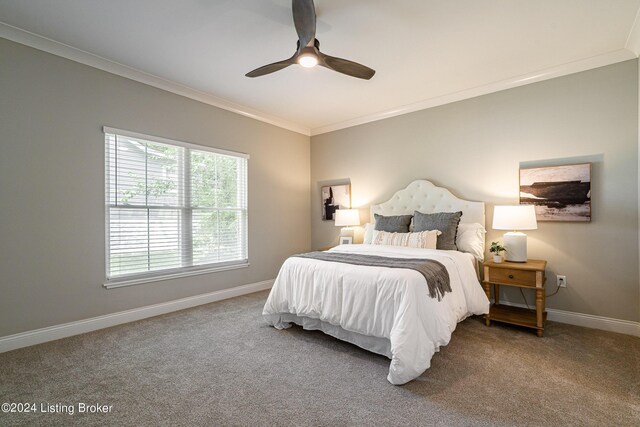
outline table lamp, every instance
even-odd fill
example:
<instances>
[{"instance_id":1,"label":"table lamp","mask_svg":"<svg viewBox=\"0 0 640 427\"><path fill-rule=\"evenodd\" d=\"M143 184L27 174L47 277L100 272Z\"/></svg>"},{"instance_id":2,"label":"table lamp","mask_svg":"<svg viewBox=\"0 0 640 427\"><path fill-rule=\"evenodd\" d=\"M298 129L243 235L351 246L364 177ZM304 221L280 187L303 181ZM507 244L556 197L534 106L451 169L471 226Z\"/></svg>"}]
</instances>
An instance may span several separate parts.
<instances>
[{"instance_id":1,"label":"table lamp","mask_svg":"<svg viewBox=\"0 0 640 427\"><path fill-rule=\"evenodd\" d=\"M495 206L494 209L493 223L492 228L498 230L513 230L505 233L503 237L506 250L506 260L512 262L527 262L527 235L517 230L530 230L537 229L537 225L535 209L535 205L512 205L508 206Z\"/></svg>"},{"instance_id":2,"label":"table lamp","mask_svg":"<svg viewBox=\"0 0 640 427\"><path fill-rule=\"evenodd\" d=\"M353 240L354 232L352 226L356 226L360 225L360 218L358 209L338 209L335 213L335 226L343 227L341 230L341 237L351 237Z\"/></svg>"}]
</instances>

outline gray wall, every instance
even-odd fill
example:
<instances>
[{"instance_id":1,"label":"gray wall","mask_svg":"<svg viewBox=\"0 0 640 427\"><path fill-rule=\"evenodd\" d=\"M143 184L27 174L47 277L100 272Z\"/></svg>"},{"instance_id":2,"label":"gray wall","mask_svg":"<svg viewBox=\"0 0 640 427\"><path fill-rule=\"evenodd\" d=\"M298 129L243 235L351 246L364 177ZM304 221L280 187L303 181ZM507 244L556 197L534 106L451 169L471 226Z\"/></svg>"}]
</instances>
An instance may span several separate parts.
<instances>
[{"instance_id":1,"label":"gray wall","mask_svg":"<svg viewBox=\"0 0 640 427\"><path fill-rule=\"evenodd\" d=\"M494 204L514 204L518 202L518 167L583 162L592 162L592 223L539 223L539 230L529 231L529 258L548 259L548 293L555 288L555 274L565 274L569 287L547 301L548 307L633 321L640 321L638 254L638 61L626 62L521 87L313 137L311 141L311 190L312 246L318 248L336 244L339 231L332 223L321 221L320 183L351 181L353 206L361 209L362 220L367 219L369 205L385 201L396 191L416 179L425 178L450 189L459 197L487 202L487 241L500 239L503 232L490 230ZM507 300L522 302L520 294L507 292ZM531 305L535 301L529 294L528 300Z\"/></svg>"},{"instance_id":2,"label":"gray wall","mask_svg":"<svg viewBox=\"0 0 640 427\"><path fill-rule=\"evenodd\" d=\"M16 333L275 278L282 261L290 254L307 250L310 246L309 176L310 172L309 138L304 136L8 41L0 38L0 198L1 202L0 239L0 337ZM101 129L103 125L209 146L249 153L249 268L107 290L102 286L104 279L104 138Z\"/></svg>"},{"instance_id":3,"label":"gray wall","mask_svg":"<svg viewBox=\"0 0 640 427\"><path fill-rule=\"evenodd\" d=\"M0 336L7 335L274 278L282 262L289 254L336 244L339 229L321 219L319 184L351 182L354 206L362 208L362 219L367 219L369 205L386 200L397 190L415 179L426 178L449 188L460 197L487 202L487 225L491 224L493 204L517 203L518 167L585 161L593 162L593 221L588 224L541 223L538 230L529 232L530 257L549 260L549 284L555 283L555 274L567 274L570 286L548 301L548 307L627 320L640 321L638 214L638 61L631 61L322 135L310 138L29 48L0 38L0 195L1 205L0 236ZM250 268L108 290L104 289L104 158L103 125L111 126L250 154ZM490 230L487 240L500 239L502 232ZM508 294L508 299L521 303L520 295Z\"/></svg>"}]
</instances>

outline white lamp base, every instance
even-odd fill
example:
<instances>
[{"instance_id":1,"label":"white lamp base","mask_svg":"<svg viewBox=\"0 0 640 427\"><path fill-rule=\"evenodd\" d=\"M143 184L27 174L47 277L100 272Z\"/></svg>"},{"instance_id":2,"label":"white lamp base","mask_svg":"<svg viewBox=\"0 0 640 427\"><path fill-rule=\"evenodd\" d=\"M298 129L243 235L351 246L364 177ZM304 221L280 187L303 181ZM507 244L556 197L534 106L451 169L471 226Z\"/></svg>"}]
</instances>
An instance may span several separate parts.
<instances>
[{"instance_id":1,"label":"white lamp base","mask_svg":"<svg viewBox=\"0 0 640 427\"><path fill-rule=\"evenodd\" d=\"M349 237L353 238L354 236L354 228L350 227L343 227L342 229L341 227L340 237Z\"/></svg>"},{"instance_id":2,"label":"white lamp base","mask_svg":"<svg viewBox=\"0 0 640 427\"><path fill-rule=\"evenodd\" d=\"M503 238L504 240L504 245L506 249L506 253L505 260L512 262L527 262L527 234L520 232L509 232L504 234Z\"/></svg>"}]
</instances>

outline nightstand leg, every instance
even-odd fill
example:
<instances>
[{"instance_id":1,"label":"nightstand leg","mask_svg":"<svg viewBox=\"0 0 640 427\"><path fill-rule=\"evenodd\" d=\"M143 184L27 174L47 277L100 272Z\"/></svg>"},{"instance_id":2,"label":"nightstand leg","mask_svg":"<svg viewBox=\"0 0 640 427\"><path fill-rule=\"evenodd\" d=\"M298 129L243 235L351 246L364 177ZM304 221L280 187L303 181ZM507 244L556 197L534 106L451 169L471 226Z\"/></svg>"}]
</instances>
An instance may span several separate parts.
<instances>
[{"instance_id":1,"label":"nightstand leg","mask_svg":"<svg viewBox=\"0 0 640 427\"><path fill-rule=\"evenodd\" d=\"M490 302L490 300L491 284L486 282L484 284L484 288L486 295ZM490 326L490 319L489 314L486 314L485 316L485 320L486 326Z\"/></svg>"},{"instance_id":2,"label":"nightstand leg","mask_svg":"<svg viewBox=\"0 0 640 427\"><path fill-rule=\"evenodd\" d=\"M543 334L543 323L544 301L544 297L545 297L543 288L536 288L536 305L537 327L537 336L542 338Z\"/></svg>"}]
</instances>

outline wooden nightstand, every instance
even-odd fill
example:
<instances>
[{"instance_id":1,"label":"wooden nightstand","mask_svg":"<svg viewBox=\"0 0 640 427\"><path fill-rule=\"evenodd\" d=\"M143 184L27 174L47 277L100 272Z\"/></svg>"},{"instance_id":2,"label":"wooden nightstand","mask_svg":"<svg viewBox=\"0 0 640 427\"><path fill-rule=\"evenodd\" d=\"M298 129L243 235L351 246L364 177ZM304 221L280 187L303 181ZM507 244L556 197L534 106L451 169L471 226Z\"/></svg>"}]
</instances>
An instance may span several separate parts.
<instances>
[{"instance_id":1,"label":"wooden nightstand","mask_svg":"<svg viewBox=\"0 0 640 427\"><path fill-rule=\"evenodd\" d=\"M545 270L547 262L543 260L529 260L523 263L504 262L500 263L488 262L483 263L484 271L484 287L487 297L490 298L491 285L494 286L495 303L491 305L489 314L485 316L487 327L492 320L536 329L538 336L542 338L547 315L545 311ZM499 304L499 291L500 285L534 289L536 294L536 310L531 310Z\"/></svg>"}]
</instances>

